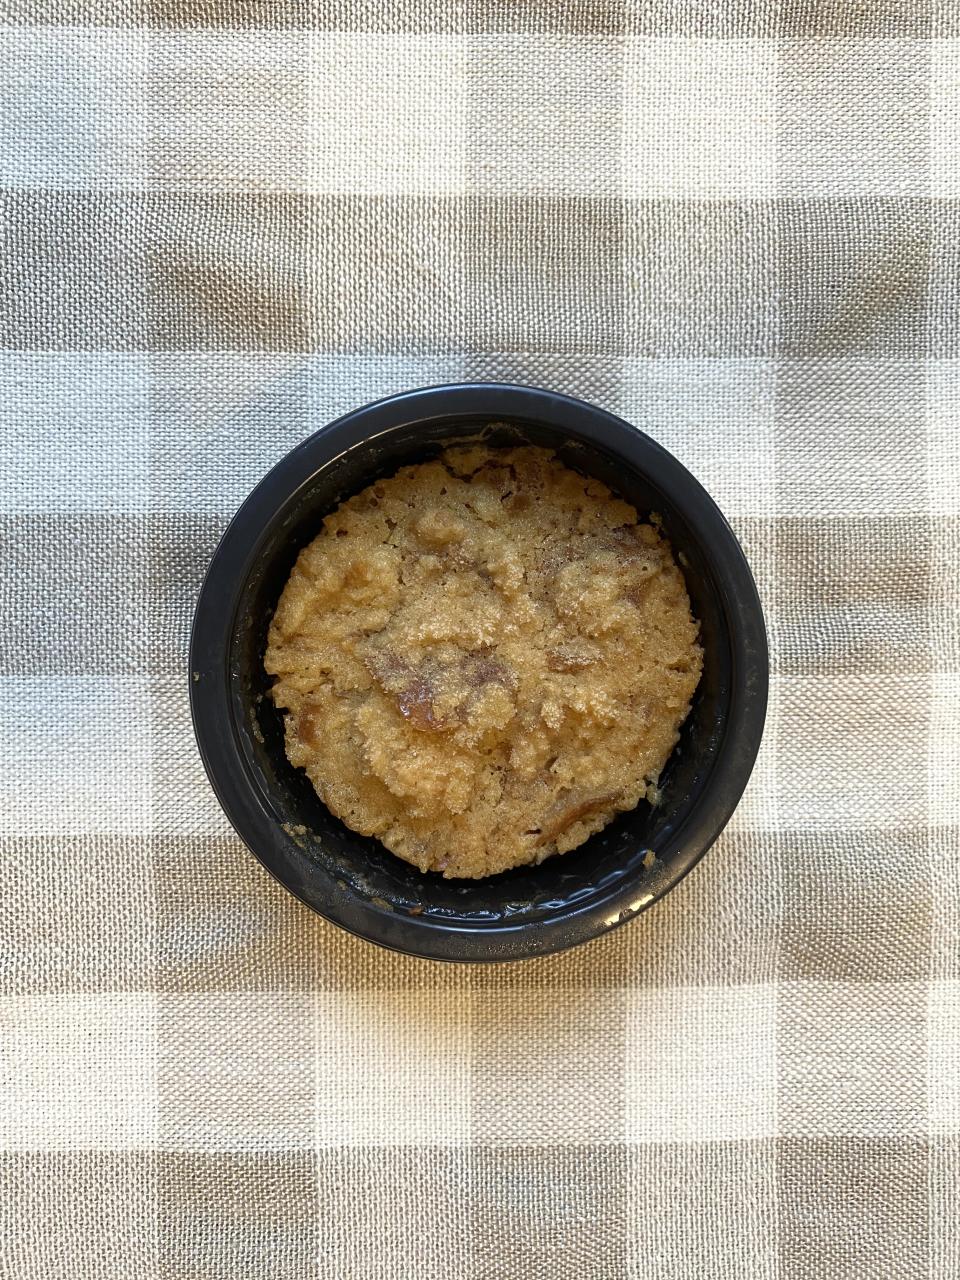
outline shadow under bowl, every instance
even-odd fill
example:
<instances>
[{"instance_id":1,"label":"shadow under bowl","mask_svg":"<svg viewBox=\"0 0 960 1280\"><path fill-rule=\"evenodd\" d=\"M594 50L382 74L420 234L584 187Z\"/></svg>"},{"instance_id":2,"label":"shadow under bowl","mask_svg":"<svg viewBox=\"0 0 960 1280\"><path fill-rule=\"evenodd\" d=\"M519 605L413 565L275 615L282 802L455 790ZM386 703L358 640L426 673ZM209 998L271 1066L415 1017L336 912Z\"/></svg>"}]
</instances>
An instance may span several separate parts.
<instances>
[{"instance_id":1,"label":"shadow under bowl","mask_svg":"<svg viewBox=\"0 0 960 1280\"><path fill-rule=\"evenodd\" d=\"M245 843L282 884L325 918L373 942L423 957L461 961L506 961L544 954L587 941L639 914L670 890L711 845L730 818L749 778L762 736L768 688L768 656L763 617L754 581L737 539L711 498L679 462L648 437L604 410L548 391L494 384L469 384L412 391L362 408L324 428L292 451L257 486L227 529L209 567L196 608L190 651L190 691L195 732L208 775L225 813ZM479 881L448 880L421 872L388 852L377 840L354 833L327 810L304 773L290 765L284 752L283 719L273 705L263 664L269 621L298 553L320 530L323 519L345 498L403 466L435 455L452 440L481 433L491 446L529 443L552 448L567 465L604 482L645 516L657 512L684 574L704 649L704 672L689 716L661 778L662 800L655 808L643 801L572 852Z\"/></svg>"}]
</instances>

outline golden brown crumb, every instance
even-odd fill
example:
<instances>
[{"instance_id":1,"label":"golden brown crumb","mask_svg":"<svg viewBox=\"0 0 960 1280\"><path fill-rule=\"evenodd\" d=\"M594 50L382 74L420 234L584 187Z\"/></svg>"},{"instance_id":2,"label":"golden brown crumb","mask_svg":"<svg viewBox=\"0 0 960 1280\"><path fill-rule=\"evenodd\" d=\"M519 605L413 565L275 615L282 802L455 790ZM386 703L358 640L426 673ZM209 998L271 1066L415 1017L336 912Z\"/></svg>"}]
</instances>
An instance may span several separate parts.
<instances>
[{"instance_id":1,"label":"golden brown crumb","mask_svg":"<svg viewBox=\"0 0 960 1280\"><path fill-rule=\"evenodd\" d=\"M277 706L285 712L287 756L307 773L328 808L354 830L379 838L389 850L420 868L453 877L481 877L574 849L621 812L652 796L700 677L702 656L683 578L663 537L601 483L578 475L542 449L495 450L474 446L448 450L438 461L407 468L350 499L325 520L322 532L299 556L272 620L265 662Z\"/></svg>"}]
</instances>

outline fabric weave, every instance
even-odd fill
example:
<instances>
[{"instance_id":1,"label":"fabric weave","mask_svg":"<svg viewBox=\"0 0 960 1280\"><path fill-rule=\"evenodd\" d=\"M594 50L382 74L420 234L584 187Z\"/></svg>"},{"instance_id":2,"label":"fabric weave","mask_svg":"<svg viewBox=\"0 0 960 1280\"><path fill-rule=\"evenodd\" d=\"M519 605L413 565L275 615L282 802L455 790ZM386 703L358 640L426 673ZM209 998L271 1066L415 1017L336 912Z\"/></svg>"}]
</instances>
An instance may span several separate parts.
<instances>
[{"instance_id":1,"label":"fabric weave","mask_svg":"<svg viewBox=\"0 0 960 1280\"><path fill-rule=\"evenodd\" d=\"M960 10L954 0L273 0L3 0L0 33L0 419L6 464L0 471L0 932L0 1275L14 1280L520 1280L838 1280L960 1277L960 322ZM188 626L201 575L225 523L260 475L301 438L341 413L394 390L485 378L537 384L595 401L646 430L689 465L737 528L757 577L771 633L772 691L767 734L749 791L717 847L671 896L636 922L576 952L511 967L443 967L379 951L317 920L271 880L230 831L203 776L190 729L185 673Z\"/></svg>"}]
</instances>

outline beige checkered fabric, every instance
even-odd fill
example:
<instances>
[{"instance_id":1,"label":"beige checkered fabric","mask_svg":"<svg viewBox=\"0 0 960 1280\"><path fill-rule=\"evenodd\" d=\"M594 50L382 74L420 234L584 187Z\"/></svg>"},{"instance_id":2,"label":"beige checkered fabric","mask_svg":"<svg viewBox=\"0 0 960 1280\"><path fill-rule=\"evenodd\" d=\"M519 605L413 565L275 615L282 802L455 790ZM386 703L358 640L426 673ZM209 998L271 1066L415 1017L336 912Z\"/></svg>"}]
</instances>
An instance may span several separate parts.
<instances>
[{"instance_id":1,"label":"beige checkered fabric","mask_svg":"<svg viewBox=\"0 0 960 1280\"><path fill-rule=\"evenodd\" d=\"M960 197L960 4L934 0L3 0L0 34L0 422L0 740L0 1276L12 1280L953 1280L960 1276ZM203 777L189 727L185 674L186 635L201 574L226 521L256 480L293 444L340 413L389 392L443 381L487 379L534 383L594 400L642 427L679 456L712 492L743 538L765 601L772 645L772 701L765 744L747 795L719 845L673 895L634 924L568 955L496 969L442 967L377 951L318 920L271 881L228 828Z\"/></svg>"}]
</instances>

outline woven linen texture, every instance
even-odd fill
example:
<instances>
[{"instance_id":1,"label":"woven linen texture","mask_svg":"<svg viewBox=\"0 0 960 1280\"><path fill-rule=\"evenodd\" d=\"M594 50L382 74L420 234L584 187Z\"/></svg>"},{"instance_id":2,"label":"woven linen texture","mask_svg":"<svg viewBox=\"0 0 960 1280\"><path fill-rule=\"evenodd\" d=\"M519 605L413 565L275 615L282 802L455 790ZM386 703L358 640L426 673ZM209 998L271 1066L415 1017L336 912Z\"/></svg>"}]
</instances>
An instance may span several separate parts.
<instances>
[{"instance_id":1,"label":"woven linen texture","mask_svg":"<svg viewBox=\"0 0 960 1280\"><path fill-rule=\"evenodd\" d=\"M577 1280L955 1280L960 1273L960 324L960 7L935 0L272 0L3 0L0 33L0 422L0 740L0 1275L9 1280ZM201 575L225 523L254 483L290 446L336 415L387 393L446 380L530 382L590 399L627 418L676 453L713 494L743 540L764 600L773 657L767 737L748 792L720 843L675 893L638 921L574 953L506 968L447 968L381 952L319 921L275 884L232 835L202 774L188 719L185 642Z\"/></svg>"}]
</instances>

